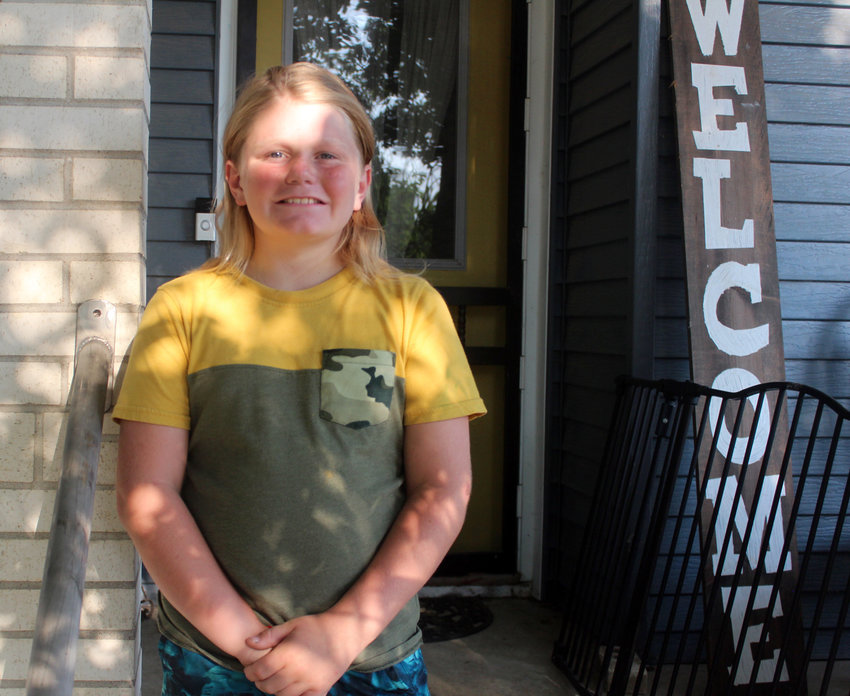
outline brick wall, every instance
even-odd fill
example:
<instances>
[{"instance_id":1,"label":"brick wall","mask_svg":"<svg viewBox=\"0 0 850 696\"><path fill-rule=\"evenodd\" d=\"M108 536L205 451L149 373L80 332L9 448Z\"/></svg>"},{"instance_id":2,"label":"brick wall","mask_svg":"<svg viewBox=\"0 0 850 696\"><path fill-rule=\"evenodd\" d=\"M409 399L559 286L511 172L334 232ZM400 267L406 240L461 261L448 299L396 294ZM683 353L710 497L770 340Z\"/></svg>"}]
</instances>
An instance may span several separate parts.
<instances>
[{"instance_id":1,"label":"brick wall","mask_svg":"<svg viewBox=\"0 0 850 696\"><path fill-rule=\"evenodd\" d=\"M0 693L23 695L40 584L65 432L64 406L72 375L77 304L91 298L115 303L119 312L117 349L120 357L132 337L143 296L149 94L150 5L146 0L43 2L0 1ZM137 570L134 550L119 526L114 504L116 429L107 419L99 472L74 694L132 695L137 663Z\"/></svg>"}]
</instances>

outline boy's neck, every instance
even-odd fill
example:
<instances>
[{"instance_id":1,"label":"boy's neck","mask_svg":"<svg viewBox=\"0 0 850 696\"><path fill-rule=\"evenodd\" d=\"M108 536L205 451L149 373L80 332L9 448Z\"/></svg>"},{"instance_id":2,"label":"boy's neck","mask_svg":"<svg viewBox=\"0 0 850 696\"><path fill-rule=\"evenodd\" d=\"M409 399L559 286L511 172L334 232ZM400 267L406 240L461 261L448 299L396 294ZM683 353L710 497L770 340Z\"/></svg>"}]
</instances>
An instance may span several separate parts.
<instances>
[{"instance_id":1,"label":"boy's neck","mask_svg":"<svg viewBox=\"0 0 850 696\"><path fill-rule=\"evenodd\" d=\"M294 256L286 256L267 254L255 250L246 270L248 276L260 283L277 290L290 291L304 290L321 284L341 271L343 266L337 255L319 254L312 254L306 251Z\"/></svg>"}]
</instances>

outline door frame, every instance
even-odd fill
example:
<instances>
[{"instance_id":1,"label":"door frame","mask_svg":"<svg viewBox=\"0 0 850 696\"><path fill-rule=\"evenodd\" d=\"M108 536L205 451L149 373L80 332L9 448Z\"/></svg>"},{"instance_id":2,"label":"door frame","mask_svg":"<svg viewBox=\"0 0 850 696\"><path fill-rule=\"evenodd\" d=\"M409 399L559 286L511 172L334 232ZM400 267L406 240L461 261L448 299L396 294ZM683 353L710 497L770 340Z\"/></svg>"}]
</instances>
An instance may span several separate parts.
<instances>
[{"instance_id":1,"label":"door frame","mask_svg":"<svg viewBox=\"0 0 850 696\"><path fill-rule=\"evenodd\" d=\"M544 472L545 453L546 333L552 114L554 0L512 0L512 54L518 58L513 61L511 113L510 190L522 192L520 196L513 196L509 208L509 243L519 235L521 239L513 246L522 250L509 273L519 285L508 318L522 330L510 331L519 351L518 398L512 400L516 407L506 410L506 420L513 417L516 428L516 471L507 473L505 483L506 512L512 518L504 521L507 561L515 567L521 581L529 584L533 595L539 598L542 584ZM232 107L235 87L253 72L254 56L243 48L251 44L238 38L239 26L256 25L256 2L249 0L219 0L220 32L216 131L219 137ZM223 167L218 147L218 164Z\"/></svg>"},{"instance_id":2,"label":"door frame","mask_svg":"<svg viewBox=\"0 0 850 696\"><path fill-rule=\"evenodd\" d=\"M540 598L542 589L546 419L545 412L548 299L549 238L551 190L551 158L554 124L553 107L555 0L533 0L528 3L526 129L525 214L523 249L524 264L522 374L520 384L520 465L518 494L518 567L522 580L530 582L533 596Z\"/></svg>"}]
</instances>

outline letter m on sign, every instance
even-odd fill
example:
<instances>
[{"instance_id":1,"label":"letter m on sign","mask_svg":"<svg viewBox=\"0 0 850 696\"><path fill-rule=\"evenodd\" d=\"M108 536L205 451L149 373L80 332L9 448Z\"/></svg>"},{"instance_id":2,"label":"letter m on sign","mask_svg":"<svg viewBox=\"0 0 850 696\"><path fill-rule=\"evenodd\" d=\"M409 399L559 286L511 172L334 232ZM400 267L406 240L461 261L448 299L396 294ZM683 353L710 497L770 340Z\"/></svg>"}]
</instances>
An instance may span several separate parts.
<instances>
[{"instance_id":1,"label":"letter m on sign","mask_svg":"<svg viewBox=\"0 0 850 696\"><path fill-rule=\"evenodd\" d=\"M720 568L721 545L726 537L730 520L734 522L735 529L740 539L744 538L750 519L742 499L737 496L737 481L734 477L712 478L707 481L706 497L719 507L716 518L714 539L718 547L712 555L713 573L725 576L736 575L739 558L733 544L728 548ZM746 551L746 555L750 569L755 569L759 560L762 543L769 526L769 533L767 550L764 560L764 570L768 573L775 573L779 571L779 560L784 542L784 538L781 507L777 509L772 522L769 515L779 480L777 475L765 476L763 485L758 494L758 501L753 514L753 528ZM787 554L783 572L791 571L791 556ZM780 495L785 496L785 491L783 485Z\"/></svg>"}]
</instances>

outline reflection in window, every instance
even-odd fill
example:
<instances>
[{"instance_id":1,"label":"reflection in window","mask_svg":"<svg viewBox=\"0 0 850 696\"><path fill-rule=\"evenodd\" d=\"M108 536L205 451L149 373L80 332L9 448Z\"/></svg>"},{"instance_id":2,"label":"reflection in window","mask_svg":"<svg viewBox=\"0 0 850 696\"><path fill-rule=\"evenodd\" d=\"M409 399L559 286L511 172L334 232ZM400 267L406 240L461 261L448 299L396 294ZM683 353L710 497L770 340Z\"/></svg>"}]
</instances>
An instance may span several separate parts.
<instances>
[{"instance_id":1,"label":"reflection in window","mask_svg":"<svg viewBox=\"0 0 850 696\"><path fill-rule=\"evenodd\" d=\"M284 35L284 59L311 61L325 66L338 74L351 87L373 118L378 148L373 166L373 202L378 216L386 228L390 257L404 265L404 259L425 259L432 268L463 266L465 107L466 76L465 37L466 0L292 0L287 8L287 24L293 31Z\"/></svg>"}]
</instances>

